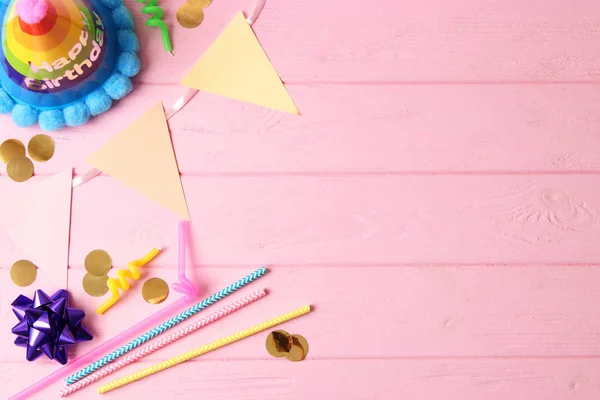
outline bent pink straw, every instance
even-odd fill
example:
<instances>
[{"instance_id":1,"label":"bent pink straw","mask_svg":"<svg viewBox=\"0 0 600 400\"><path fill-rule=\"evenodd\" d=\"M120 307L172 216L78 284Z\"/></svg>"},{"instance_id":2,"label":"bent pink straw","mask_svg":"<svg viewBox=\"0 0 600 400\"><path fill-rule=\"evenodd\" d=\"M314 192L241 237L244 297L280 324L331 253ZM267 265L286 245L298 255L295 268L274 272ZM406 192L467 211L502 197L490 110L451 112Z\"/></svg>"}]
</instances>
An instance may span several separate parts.
<instances>
[{"instance_id":1,"label":"bent pink straw","mask_svg":"<svg viewBox=\"0 0 600 400\"><path fill-rule=\"evenodd\" d=\"M198 286L196 285L186 277L186 243L189 238L189 225L187 221L179 221L178 262L178 276L179 282L173 283L172 286L175 290L185 295L190 300L196 299L198 295Z\"/></svg>"},{"instance_id":2,"label":"bent pink straw","mask_svg":"<svg viewBox=\"0 0 600 400\"><path fill-rule=\"evenodd\" d=\"M112 364L106 366L87 377L69 386L64 387L59 393L61 397L65 397L95 382L104 377L109 375L130 364L137 361L202 328L262 298L266 295L265 289L261 289L237 301L206 317L195 323L191 324L164 338L149 344L120 360Z\"/></svg>"},{"instance_id":3,"label":"bent pink straw","mask_svg":"<svg viewBox=\"0 0 600 400\"><path fill-rule=\"evenodd\" d=\"M178 265L179 278L185 278L177 289L181 290L185 296L140 322L81 356L25 389L9 398L8 400L23 400L61 379L64 375L69 375L83 368L87 365L100 357L110 349L115 347L126 340L148 330L185 307L194 300L197 292L190 280L185 275L185 245L181 243L186 241L187 225L187 221L179 221L179 261L184 263Z\"/></svg>"}]
</instances>

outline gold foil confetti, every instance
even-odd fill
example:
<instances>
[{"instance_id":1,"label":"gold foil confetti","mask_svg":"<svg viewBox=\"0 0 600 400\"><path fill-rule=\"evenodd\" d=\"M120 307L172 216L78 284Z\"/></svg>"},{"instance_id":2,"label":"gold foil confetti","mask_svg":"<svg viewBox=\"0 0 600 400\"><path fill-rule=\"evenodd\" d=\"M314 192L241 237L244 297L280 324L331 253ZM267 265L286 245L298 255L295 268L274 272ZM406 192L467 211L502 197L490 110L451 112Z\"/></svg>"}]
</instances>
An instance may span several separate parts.
<instances>
[{"instance_id":1,"label":"gold foil confetti","mask_svg":"<svg viewBox=\"0 0 600 400\"><path fill-rule=\"evenodd\" d=\"M190 29L199 26L202 22L204 18L204 13L203 9L209 6L212 2L212 0L188 0L188 2L183 4L177 11L177 19L179 23L182 27Z\"/></svg>"},{"instance_id":2,"label":"gold foil confetti","mask_svg":"<svg viewBox=\"0 0 600 400\"><path fill-rule=\"evenodd\" d=\"M289 352L286 356L287 360L295 362L301 361L305 359L309 351L309 346L307 341L304 337L300 335L294 334L292 336L293 344Z\"/></svg>"},{"instance_id":3,"label":"gold foil confetti","mask_svg":"<svg viewBox=\"0 0 600 400\"><path fill-rule=\"evenodd\" d=\"M142 288L142 295L144 299L147 303L154 304L159 304L166 300L168 296L169 292L169 288L167 283L163 280L155 277L147 280L144 284Z\"/></svg>"},{"instance_id":4,"label":"gold foil confetti","mask_svg":"<svg viewBox=\"0 0 600 400\"><path fill-rule=\"evenodd\" d=\"M13 181L18 182L24 182L33 176L34 171L34 167L32 162L29 158L25 157L14 157L8 162L7 167L7 174Z\"/></svg>"},{"instance_id":5,"label":"gold foil confetti","mask_svg":"<svg viewBox=\"0 0 600 400\"><path fill-rule=\"evenodd\" d=\"M108 275L99 276L95 276L87 272L83 279L82 285L86 293L91 296L98 297L104 296L109 290L107 283L108 279Z\"/></svg>"},{"instance_id":6,"label":"gold foil confetti","mask_svg":"<svg viewBox=\"0 0 600 400\"><path fill-rule=\"evenodd\" d=\"M289 352L292 347L293 343L292 336L291 338L290 334L283 330L277 330L270 333L267 338L265 343L267 351L274 357L285 357Z\"/></svg>"},{"instance_id":7,"label":"gold foil confetti","mask_svg":"<svg viewBox=\"0 0 600 400\"><path fill-rule=\"evenodd\" d=\"M178 9L177 14L177 20L182 27L190 29L199 26L202 22L204 18L204 13L202 7L196 7L189 3L185 3Z\"/></svg>"},{"instance_id":8,"label":"gold foil confetti","mask_svg":"<svg viewBox=\"0 0 600 400\"><path fill-rule=\"evenodd\" d=\"M10 275L11 279L17 286L24 287L31 285L36 279L37 275L37 268L31 261L25 260L19 260L13 264L10 270Z\"/></svg>"},{"instance_id":9,"label":"gold foil confetti","mask_svg":"<svg viewBox=\"0 0 600 400\"><path fill-rule=\"evenodd\" d=\"M103 250L94 250L87 255L84 262L85 267L88 273L94 276L99 277L106 275L112 267L112 262L111 258L107 252Z\"/></svg>"},{"instance_id":10,"label":"gold foil confetti","mask_svg":"<svg viewBox=\"0 0 600 400\"><path fill-rule=\"evenodd\" d=\"M212 3L212 0L188 0L188 2L187 3L195 7L206 8Z\"/></svg>"},{"instance_id":11,"label":"gold foil confetti","mask_svg":"<svg viewBox=\"0 0 600 400\"><path fill-rule=\"evenodd\" d=\"M0 145L0 159L3 163L7 164L12 158L19 157L25 157L26 153L24 144L20 141L16 139L9 139L5 141Z\"/></svg>"},{"instance_id":12,"label":"gold foil confetti","mask_svg":"<svg viewBox=\"0 0 600 400\"><path fill-rule=\"evenodd\" d=\"M40 162L45 162L49 160L53 157L55 150L55 144L52 138L46 135L42 134L38 134L30 139L28 144L27 149L31 158L35 161Z\"/></svg>"}]
</instances>

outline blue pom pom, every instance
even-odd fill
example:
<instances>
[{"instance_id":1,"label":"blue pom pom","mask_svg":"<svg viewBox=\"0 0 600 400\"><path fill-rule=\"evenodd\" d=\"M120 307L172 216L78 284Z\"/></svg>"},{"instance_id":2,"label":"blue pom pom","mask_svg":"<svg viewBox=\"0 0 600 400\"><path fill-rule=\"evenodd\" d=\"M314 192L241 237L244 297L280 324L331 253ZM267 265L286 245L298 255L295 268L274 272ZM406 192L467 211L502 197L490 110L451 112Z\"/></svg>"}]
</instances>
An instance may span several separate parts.
<instances>
[{"instance_id":1,"label":"blue pom pom","mask_svg":"<svg viewBox=\"0 0 600 400\"><path fill-rule=\"evenodd\" d=\"M111 9L114 9L118 7L123 4L123 1L121 0L101 0L102 3L106 6ZM1 1L3 0L0 0Z\"/></svg>"},{"instance_id":2,"label":"blue pom pom","mask_svg":"<svg viewBox=\"0 0 600 400\"><path fill-rule=\"evenodd\" d=\"M92 116L96 116L101 114L107 111L111 108L112 104L112 100L110 96L101 88L91 93L86 97L85 102Z\"/></svg>"},{"instance_id":3,"label":"blue pom pom","mask_svg":"<svg viewBox=\"0 0 600 400\"><path fill-rule=\"evenodd\" d=\"M65 121L62 110L54 109L56 110L48 110L42 111L39 115L39 121L38 121L40 128L44 131L51 131L61 129L65 126Z\"/></svg>"},{"instance_id":4,"label":"blue pom pom","mask_svg":"<svg viewBox=\"0 0 600 400\"><path fill-rule=\"evenodd\" d=\"M127 77L132 77L136 75L140 72L141 64L140 60L136 54L124 52L119 55L117 62L117 70Z\"/></svg>"},{"instance_id":5,"label":"blue pom pom","mask_svg":"<svg viewBox=\"0 0 600 400\"><path fill-rule=\"evenodd\" d=\"M117 28L122 29L127 29L132 30L134 27L134 19L129 9L126 6L122 5L113 10L112 14L114 22Z\"/></svg>"},{"instance_id":6,"label":"blue pom pom","mask_svg":"<svg viewBox=\"0 0 600 400\"><path fill-rule=\"evenodd\" d=\"M66 107L63 111L65 122L67 126L72 126L72 127L81 125L88 121L90 117L90 112L85 103L83 102L79 102Z\"/></svg>"},{"instance_id":7,"label":"blue pom pom","mask_svg":"<svg viewBox=\"0 0 600 400\"><path fill-rule=\"evenodd\" d=\"M118 41L121 52L132 52L137 53L139 50L139 41L134 32L130 30L119 30L118 33Z\"/></svg>"},{"instance_id":8,"label":"blue pom pom","mask_svg":"<svg viewBox=\"0 0 600 400\"><path fill-rule=\"evenodd\" d=\"M107 79L103 86L107 94L114 100L120 100L132 91L133 87L131 82L129 78L117 72L116 72Z\"/></svg>"},{"instance_id":9,"label":"blue pom pom","mask_svg":"<svg viewBox=\"0 0 600 400\"><path fill-rule=\"evenodd\" d=\"M15 105L15 103L12 98L8 95L8 93L1 89L0 90L0 114L5 114L11 112Z\"/></svg>"},{"instance_id":10,"label":"blue pom pom","mask_svg":"<svg viewBox=\"0 0 600 400\"><path fill-rule=\"evenodd\" d=\"M16 104L12 111L12 118L15 124L20 127L26 127L34 125L38 119L38 111L35 109L29 106L21 104Z\"/></svg>"}]
</instances>

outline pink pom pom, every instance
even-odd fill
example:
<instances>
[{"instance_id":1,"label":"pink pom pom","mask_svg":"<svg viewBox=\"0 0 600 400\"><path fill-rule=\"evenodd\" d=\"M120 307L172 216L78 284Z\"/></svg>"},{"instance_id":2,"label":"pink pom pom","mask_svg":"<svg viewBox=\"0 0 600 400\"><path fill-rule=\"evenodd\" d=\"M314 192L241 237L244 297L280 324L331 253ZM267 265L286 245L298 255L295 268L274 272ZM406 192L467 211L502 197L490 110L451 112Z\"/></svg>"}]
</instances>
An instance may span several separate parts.
<instances>
[{"instance_id":1,"label":"pink pom pom","mask_svg":"<svg viewBox=\"0 0 600 400\"><path fill-rule=\"evenodd\" d=\"M19 17L22 21L28 24L36 24L42 21L46 17L48 9L48 5L47 0L18 0L16 6L16 10Z\"/></svg>"}]
</instances>

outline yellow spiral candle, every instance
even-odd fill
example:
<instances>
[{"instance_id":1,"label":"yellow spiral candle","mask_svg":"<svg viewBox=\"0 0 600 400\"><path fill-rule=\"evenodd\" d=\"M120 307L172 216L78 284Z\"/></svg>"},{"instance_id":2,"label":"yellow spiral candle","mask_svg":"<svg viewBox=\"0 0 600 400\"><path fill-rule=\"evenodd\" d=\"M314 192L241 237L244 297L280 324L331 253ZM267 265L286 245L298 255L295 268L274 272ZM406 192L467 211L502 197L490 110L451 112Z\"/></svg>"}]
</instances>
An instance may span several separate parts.
<instances>
[{"instance_id":1,"label":"yellow spiral candle","mask_svg":"<svg viewBox=\"0 0 600 400\"><path fill-rule=\"evenodd\" d=\"M247 329L187 352L168 360L142 370L138 372L124 377L102 386L98 388L98 393L103 394L141 379L148 376L152 375L199 356L268 329L311 312L311 307L307 305L259 324Z\"/></svg>"},{"instance_id":2,"label":"yellow spiral candle","mask_svg":"<svg viewBox=\"0 0 600 400\"><path fill-rule=\"evenodd\" d=\"M111 278L107 280L107 285L111 293L111 297L105 302L97 308L97 313L102 314L116 303L120 298L120 294L119 289L125 292L129 290L130 286L128 279L133 280L139 280L141 274L139 268L147 264L155 258L160 253L161 249L159 248L154 248L142 258L128 263L128 270L123 269L117 271L117 279Z\"/></svg>"}]
</instances>

